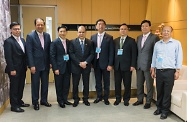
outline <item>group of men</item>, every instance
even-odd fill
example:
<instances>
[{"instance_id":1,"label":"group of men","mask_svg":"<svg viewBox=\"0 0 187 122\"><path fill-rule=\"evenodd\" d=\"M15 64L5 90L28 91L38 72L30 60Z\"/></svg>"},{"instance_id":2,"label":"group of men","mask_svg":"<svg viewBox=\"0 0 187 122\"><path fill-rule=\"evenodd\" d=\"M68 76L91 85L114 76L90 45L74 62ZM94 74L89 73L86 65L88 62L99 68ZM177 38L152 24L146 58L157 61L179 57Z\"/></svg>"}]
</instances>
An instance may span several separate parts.
<instances>
[{"instance_id":1,"label":"group of men","mask_svg":"<svg viewBox=\"0 0 187 122\"><path fill-rule=\"evenodd\" d=\"M120 36L115 39L110 35L105 32L106 22L102 19L96 20L96 28L98 32L89 39L86 38L86 29L83 25L78 27L77 35L78 37L70 41L66 37L68 28L63 25L59 26L57 29L59 37L51 42L50 35L44 32L45 21L40 18L36 18L34 22L36 30L27 35L26 41L22 38L20 38L21 27L19 23L15 22L11 23L10 27L12 35L4 42L5 57L7 64L5 72L8 73L10 80L10 97L11 111L18 112L25 112L21 107L26 107L31 106L22 101L27 65L31 72L31 79L32 101L35 110L39 110L39 99L40 79L41 81L41 93L40 104L49 107L53 106L47 101L48 91L49 71L51 66L54 73L57 101L60 107L65 108L65 105L73 105L73 107L78 106L80 100L78 88L81 76L83 80L83 102L86 106L90 106L89 97L89 82L91 67L93 67L95 76L97 97L94 101L94 103L98 103L103 100L105 105L109 105L110 77L110 71L114 68L115 90L115 94L116 100L113 105L118 105L123 97L124 106L129 106L129 102L131 93L131 81L132 71L136 69L137 75L137 101L132 105L135 106L143 104L144 94L144 82L146 82L147 90L146 102L143 109L147 109L151 107L151 102L153 95L153 83L156 73L157 93L158 93L157 100L157 109L154 113L155 116L161 114L161 119L166 119L169 111L170 105L171 94L174 82L179 76L179 71L182 66L182 50L180 42L171 37L172 30L173 30L171 26L164 26L162 32L163 39L159 40L157 36L151 33L151 22L148 20L143 20L141 26L142 34L137 38L137 42L128 35L129 28L127 24L122 24L119 30ZM69 102L67 99L69 91L71 74L72 74L73 94L74 103ZM122 80L125 89L122 97L121 93L121 86Z\"/></svg>"}]
</instances>

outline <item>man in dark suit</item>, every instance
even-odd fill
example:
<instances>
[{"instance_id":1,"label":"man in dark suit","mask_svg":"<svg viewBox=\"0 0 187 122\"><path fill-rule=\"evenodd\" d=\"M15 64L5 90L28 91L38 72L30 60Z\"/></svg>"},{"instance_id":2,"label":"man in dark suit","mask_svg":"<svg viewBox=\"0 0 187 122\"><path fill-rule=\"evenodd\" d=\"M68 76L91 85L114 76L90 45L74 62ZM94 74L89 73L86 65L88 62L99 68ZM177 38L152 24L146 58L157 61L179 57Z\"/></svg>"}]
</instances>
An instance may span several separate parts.
<instances>
[{"instance_id":1,"label":"man in dark suit","mask_svg":"<svg viewBox=\"0 0 187 122\"><path fill-rule=\"evenodd\" d=\"M16 22L12 22L10 25L11 33L12 34L9 38L4 41L4 48L5 58L7 65L5 71L8 75L10 80L10 97L11 111L18 112L24 112L24 109L20 108L23 107L27 107L31 106L29 104L25 104L22 100L24 87L25 83L26 72L27 68L26 60L25 47L25 41L24 39L20 37L21 29L19 28L21 28L20 24Z\"/></svg>"},{"instance_id":2,"label":"man in dark suit","mask_svg":"<svg viewBox=\"0 0 187 122\"><path fill-rule=\"evenodd\" d=\"M120 27L120 37L119 37L114 40L115 48L115 52L114 57L115 55L114 62L114 68L115 86L115 92L116 100L114 103L114 105L118 105L121 101L121 83L123 79L124 88L125 88L123 96L124 105L128 107L131 93L131 80L132 72L135 68L136 64L137 50L135 39L132 38L128 36L128 27L126 24L122 24Z\"/></svg>"},{"instance_id":3,"label":"man in dark suit","mask_svg":"<svg viewBox=\"0 0 187 122\"><path fill-rule=\"evenodd\" d=\"M50 65L50 56L49 51L50 53L50 47L51 39L49 34L44 32L43 32L45 24L44 20L40 18L36 18L34 21L35 27L36 30L28 34L26 40L26 48L28 60L28 67L30 68L31 74L31 82L32 100L32 104L34 105L34 109L37 110L39 110L39 105L38 101L39 97L40 81L41 79L41 95L40 104L49 107L51 107L51 104L47 102L48 90L49 75Z\"/></svg>"},{"instance_id":4,"label":"man in dark suit","mask_svg":"<svg viewBox=\"0 0 187 122\"><path fill-rule=\"evenodd\" d=\"M94 103L97 103L103 99L104 99L104 103L107 105L111 104L110 103L108 100L110 88L110 72L112 69L114 57L114 48L113 37L105 32L106 22L102 19L100 19L96 21L96 28L98 31L98 33L91 36L91 40L93 41L95 54L93 61L93 65L95 74L96 84L97 97ZM102 96L102 78L104 81L104 96Z\"/></svg>"},{"instance_id":5,"label":"man in dark suit","mask_svg":"<svg viewBox=\"0 0 187 122\"><path fill-rule=\"evenodd\" d=\"M68 102L67 99L69 91L70 85L70 78L71 72L70 68L69 51L69 46L70 42L67 38L66 40L67 31L67 27L63 25L62 25L57 28L58 33L59 37L52 42L50 46L50 57L52 65L53 73L54 71L55 85L56 89L57 101L60 107L65 108L65 104L68 105L72 105L72 103Z\"/></svg>"},{"instance_id":6,"label":"man in dark suit","mask_svg":"<svg viewBox=\"0 0 187 122\"><path fill-rule=\"evenodd\" d=\"M79 103L80 98L79 98L78 93L78 89L79 81L82 73L83 85L83 102L86 106L90 106L90 104L88 100L89 96L89 78L91 70L91 62L94 56L93 45L91 41L89 39L85 38L86 36L86 30L84 26L80 26L78 29L78 38L74 39L70 44L70 49L69 49L71 61L71 67L73 82L73 98L74 100L73 107L76 107Z\"/></svg>"},{"instance_id":7,"label":"man in dark suit","mask_svg":"<svg viewBox=\"0 0 187 122\"><path fill-rule=\"evenodd\" d=\"M151 30L151 22L148 20L143 20L141 23L141 29L143 34L137 37L137 47L138 51L137 64L137 96L138 100L134 103L132 104L135 106L142 104L143 104L144 92L144 83L146 80L147 93L146 102L144 106L144 109L147 109L151 107L151 102L153 95L153 83L154 79L151 76L151 66L153 50L155 44L159 39L158 37L150 32Z\"/></svg>"}]
</instances>

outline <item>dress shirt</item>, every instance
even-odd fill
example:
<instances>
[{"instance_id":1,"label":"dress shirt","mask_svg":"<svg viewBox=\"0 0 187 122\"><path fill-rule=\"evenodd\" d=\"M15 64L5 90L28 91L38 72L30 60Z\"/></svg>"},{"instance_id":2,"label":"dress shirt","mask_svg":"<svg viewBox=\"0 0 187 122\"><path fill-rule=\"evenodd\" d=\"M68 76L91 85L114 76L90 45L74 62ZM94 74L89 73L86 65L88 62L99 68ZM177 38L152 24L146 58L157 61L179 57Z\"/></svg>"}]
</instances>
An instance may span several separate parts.
<instances>
[{"instance_id":1,"label":"dress shirt","mask_svg":"<svg viewBox=\"0 0 187 122\"><path fill-rule=\"evenodd\" d=\"M153 54L151 67L158 69L181 69L182 67L183 54L181 44L179 41L172 38L170 38L168 42L164 42L163 40L158 41L155 45Z\"/></svg>"},{"instance_id":2,"label":"dress shirt","mask_svg":"<svg viewBox=\"0 0 187 122\"><path fill-rule=\"evenodd\" d=\"M98 33L97 40L100 40L100 45L101 45L105 32L104 32L100 34ZM100 37L101 36L101 37ZM101 40L100 39L101 39Z\"/></svg>"},{"instance_id":3,"label":"dress shirt","mask_svg":"<svg viewBox=\"0 0 187 122\"><path fill-rule=\"evenodd\" d=\"M23 44L20 37L17 37L12 34L12 35L17 41L24 53L25 53L24 45Z\"/></svg>"},{"instance_id":4,"label":"dress shirt","mask_svg":"<svg viewBox=\"0 0 187 122\"><path fill-rule=\"evenodd\" d=\"M65 51L67 53L66 43L66 39L63 39L59 37L59 38L61 41Z\"/></svg>"}]
</instances>

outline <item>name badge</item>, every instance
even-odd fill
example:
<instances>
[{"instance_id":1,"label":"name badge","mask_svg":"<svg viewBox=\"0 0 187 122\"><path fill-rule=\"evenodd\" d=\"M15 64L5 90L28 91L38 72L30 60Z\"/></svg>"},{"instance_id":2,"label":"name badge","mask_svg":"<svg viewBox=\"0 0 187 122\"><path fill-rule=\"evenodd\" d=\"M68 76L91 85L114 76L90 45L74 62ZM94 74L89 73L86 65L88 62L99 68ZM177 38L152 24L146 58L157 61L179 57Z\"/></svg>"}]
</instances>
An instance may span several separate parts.
<instances>
[{"instance_id":1,"label":"name badge","mask_svg":"<svg viewBox=\"0 0 187 122\"><path fill-rule=\"evenodd\" d=\"M163 60L162 56L161 58L160 56L158 59L158 62L162 62Z\"/></svg>"},{"instance_id":2,"label":"name badge","mask_svg":"<svg viewBox=\"0 0 187 122\"><path fill-rule=\"evenodd\" d=\"M96 47L98 48L96 48L96 53L100 53L101 52L101 48Z\"/></svg>"},{"instance_id":3,"label":"name badge","mask_svg":"<svg viewBox=\"0 0 187 122\"><path fill-rule=\"evenodd\" d=\"M67 61L69 60L69 55L67 54L63 56L64 60Z\"/></svg>"},{"instance_id":4,"label":"name badge","mask_svg":"<svg viewBox=\"0 0 187 122\"><path fill-rule=\"evenodd\" d=\"M123 49L118 49L117 55L122 55L123 53Z\"/></svg>"}]
</instances>

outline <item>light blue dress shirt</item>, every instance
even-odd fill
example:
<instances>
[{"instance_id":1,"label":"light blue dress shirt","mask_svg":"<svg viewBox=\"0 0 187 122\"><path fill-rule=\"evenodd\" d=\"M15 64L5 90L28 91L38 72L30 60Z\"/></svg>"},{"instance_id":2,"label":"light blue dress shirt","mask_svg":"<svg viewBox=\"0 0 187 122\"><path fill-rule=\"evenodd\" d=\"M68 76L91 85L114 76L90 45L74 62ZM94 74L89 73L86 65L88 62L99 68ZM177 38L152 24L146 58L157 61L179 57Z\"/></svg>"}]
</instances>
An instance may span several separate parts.
<instances>
[{"instance_id":1,"label":"light blue dress shirt","mask_svg":"<svg viewBox=\"0 0 187 122\"><path fill-rule=\"evenodd\" d=\"M154 50L153 54L151 67L158 69L181 69L182 67L183 54L182 49L181 43L179 41L172 38L170 38L168 42L164 42L163 40L158 41L155 45L154 48Z\"/></svg>"}]
</instances>

